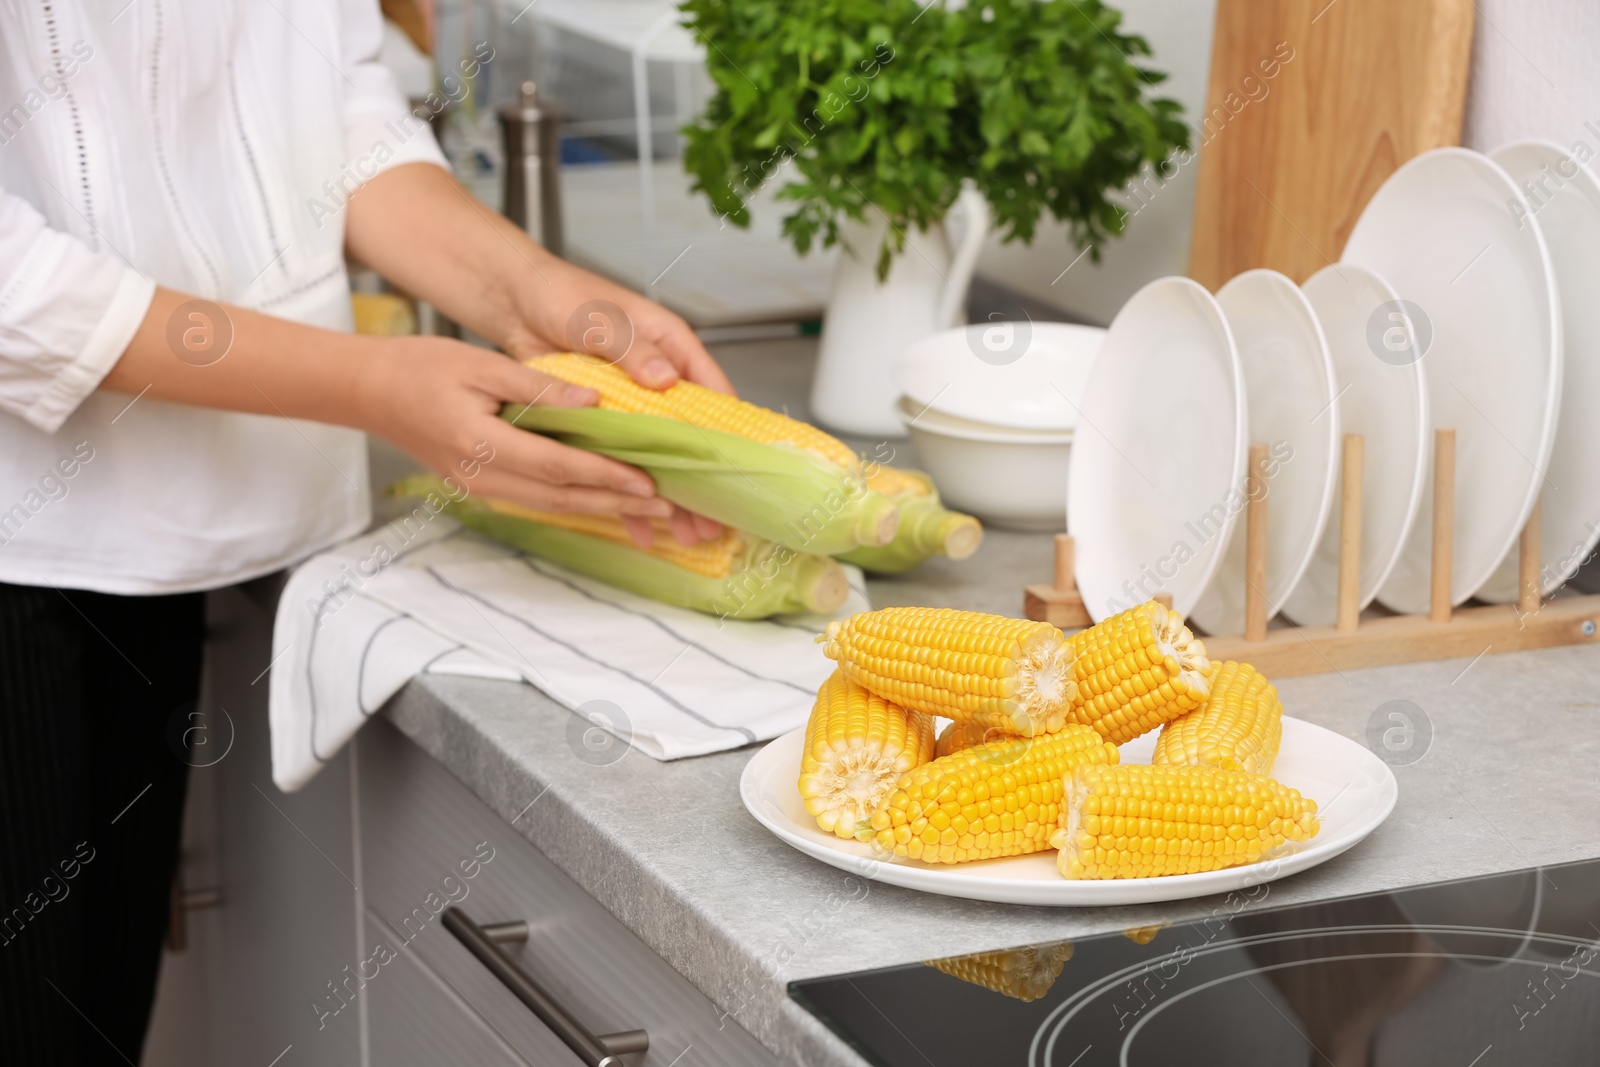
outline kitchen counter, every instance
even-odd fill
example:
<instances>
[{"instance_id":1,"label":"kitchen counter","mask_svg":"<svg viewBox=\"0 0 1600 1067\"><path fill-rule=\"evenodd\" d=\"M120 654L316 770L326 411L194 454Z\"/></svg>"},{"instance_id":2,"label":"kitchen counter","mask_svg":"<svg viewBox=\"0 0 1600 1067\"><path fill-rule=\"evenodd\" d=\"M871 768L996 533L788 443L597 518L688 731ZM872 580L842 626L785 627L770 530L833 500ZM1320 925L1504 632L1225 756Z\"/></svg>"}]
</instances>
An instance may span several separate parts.
<instances>
[{"instance_id":1,"label":"kitchen counter","mask_svg":"<svg viewBox=\"0 0 1600 1067\"><path fill-rule=\"evenodd\" d=\"M530 686L446 677L413 680L385 709L395 724L749 1032L790 1063L855 1067L864 1061L786 995L788 981L1206 916L1218 905L1215 898L1121 908L1043 909L944 898L873 883L807 858L770 835L745 812L738 795L738 779L753 748L663 764L631 751L607 767L588 764L568 745L569 713ZM1396 769L1400 798L1391 818L1361 845L1321 866L1273 884L1256 907L1305 902L1600 856L1600 792L1591 787L1600 757L1600 697L1594 684L1600 659L1592 648L1570 648L1287 679L1277 684L1288 713L1362 742L1389 726L1387 702L1408 701L1420 758ZM1047 579L1052 551L1048 536L990 531L977 556L960 563L936 560L908 576L868 583L873 604L918 603L1009 613L1020 611L1022 584ZM794 402L809 374L812 341L723 346L717 353L750 398L802 414Z\"/></svg>"}]
</instances>

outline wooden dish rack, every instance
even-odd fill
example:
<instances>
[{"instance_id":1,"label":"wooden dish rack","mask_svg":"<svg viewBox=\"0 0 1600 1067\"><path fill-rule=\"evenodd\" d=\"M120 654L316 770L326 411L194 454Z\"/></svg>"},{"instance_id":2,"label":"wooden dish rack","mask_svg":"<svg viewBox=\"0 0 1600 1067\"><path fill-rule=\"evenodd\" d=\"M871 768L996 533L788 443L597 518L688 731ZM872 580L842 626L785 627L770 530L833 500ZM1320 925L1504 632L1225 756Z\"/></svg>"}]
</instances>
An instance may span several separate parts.
<instances>
[{"instance_id":1,"label":"wooden dish rack","mask_svg":"<svg viewBox=\"0 0 1600 1067\"><path fill-rule=\"evenodd\" d=\"M1455 475L1455 430L1436 429L1434 453L1430 609L1427 615L1397 615L1361 620L1359 607L1361 496L1364 445L1361 435L1347 435L1343 442L1336 622L1333 626L1268 628L1266 592L1266 541L1268 497L1262 475L1268 450L1261 444L1250 446L1245 524L1246 552L1245 633L1204 637L1211 660L1246 660L1271 678L1597 642L1600 594L1542 599L1540 593L1540 518L1537 504L1521 534L1519 545L1519 600L1515 603L1453 609L1451 591ZM1064 533L1056 537L1053 585L1028 585L1024 598L1024 615L1070 630L1092 625L1092 620L1075 585L1073 538ZM1155 597L1170 606L1169 594Z\"/></svg>"}]
</instances>

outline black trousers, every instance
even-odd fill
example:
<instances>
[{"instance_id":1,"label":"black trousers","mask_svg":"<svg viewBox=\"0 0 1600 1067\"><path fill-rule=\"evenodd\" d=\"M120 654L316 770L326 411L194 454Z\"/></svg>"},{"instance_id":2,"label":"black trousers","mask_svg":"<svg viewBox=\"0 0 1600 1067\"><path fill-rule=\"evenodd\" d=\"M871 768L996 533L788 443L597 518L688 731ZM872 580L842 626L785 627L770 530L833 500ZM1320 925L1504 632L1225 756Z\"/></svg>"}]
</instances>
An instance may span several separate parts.
<instances>
[{"instance_id":1,"label":"black trousers","mask_svg":"<svg viewBox=\"0 0 1600 1067\"><path fill-rule=\"evenodd\" d=\"M0 584L0 1065L125 1065L139 1061L156 982L176 861L188 765L181 757L182 722L198 693L204 626L203 595L127 597Z\"/></svg>"}]
</instances>

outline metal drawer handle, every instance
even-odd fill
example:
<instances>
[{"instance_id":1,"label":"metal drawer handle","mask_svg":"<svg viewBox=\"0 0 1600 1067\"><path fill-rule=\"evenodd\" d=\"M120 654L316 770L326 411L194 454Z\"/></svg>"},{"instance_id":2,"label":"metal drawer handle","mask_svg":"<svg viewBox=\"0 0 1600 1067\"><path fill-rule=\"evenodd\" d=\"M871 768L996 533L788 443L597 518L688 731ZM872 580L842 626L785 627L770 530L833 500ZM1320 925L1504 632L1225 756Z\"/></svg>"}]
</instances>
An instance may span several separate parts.
<instances>
[{"instance_id":1,"label":"metal drawer handle","mask_svg":"<svg viewBox=\"0 0 1600 1067\"><path fill-rule=\"evenodd\" d=\"M444 927L575 1053L581 1058L587 1067L623 1067L620 1055L649 1050L648 1032L641 1029L596 1036L576 1019L531 976L520 967L500 946L500 942L527 939L527 923L519 921L479 925L457 907L447 907L441 916Z\"/></svg>"}]
</instances>

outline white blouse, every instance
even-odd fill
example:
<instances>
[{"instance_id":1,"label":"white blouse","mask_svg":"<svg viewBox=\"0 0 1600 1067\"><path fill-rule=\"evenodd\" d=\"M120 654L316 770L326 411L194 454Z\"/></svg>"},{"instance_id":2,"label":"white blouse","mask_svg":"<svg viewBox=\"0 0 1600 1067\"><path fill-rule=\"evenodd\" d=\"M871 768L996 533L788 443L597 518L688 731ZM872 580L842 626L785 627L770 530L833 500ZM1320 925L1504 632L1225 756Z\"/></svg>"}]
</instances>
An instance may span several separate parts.
<instances>
[{"instance_id":1,"label":"white blouse","mask_svg":"<svg viewBox=\"0 0 1600 1067\"><path fill-rule=\"evenodd\" d=\"M138 0L89 4L60 0L0 0L0 582L146 594L213 588L264 574L359 531L370 521L365 438L351 430L279 417L218 412L95 390L136 332L158 285L337 330L351 327L343 248L344 203L360 182L403 162L446 164L424 120L410 114L392 74L376 61L382 28L376 0Z\"/></svg>"}]
</instances>

